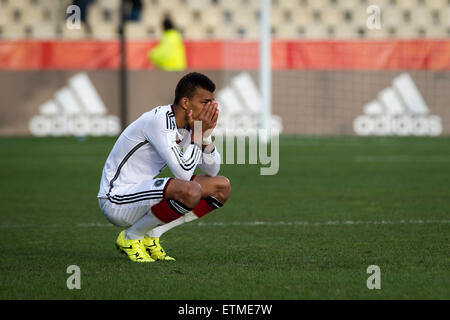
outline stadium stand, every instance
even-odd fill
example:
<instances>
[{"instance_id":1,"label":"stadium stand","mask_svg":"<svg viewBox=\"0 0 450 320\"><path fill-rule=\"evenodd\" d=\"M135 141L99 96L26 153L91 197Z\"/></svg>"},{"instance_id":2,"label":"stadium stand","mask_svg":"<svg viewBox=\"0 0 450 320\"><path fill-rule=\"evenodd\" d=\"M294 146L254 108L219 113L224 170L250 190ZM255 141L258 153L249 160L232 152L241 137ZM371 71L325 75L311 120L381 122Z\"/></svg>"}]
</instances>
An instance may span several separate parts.
<instances>
[{"instance_id":1,"label":"stadium stand","mask_svg":"<svg viewBox=\"0 0 450 320\"><path fill-rule=\"evenodd\" d=\"M397 37L404 38L445 38L450 36L450 0L272 0L272 31L274 38L287 39L305 38L310 39L318 38L349 39L376 39ZM160 23L164 15L169 14L173 17L186 39L254 39L258 37L259 0L143 0L143 10L140 22L127 21L126 34L133 39L158 38L161 34ZM6 39L38 38L89 39L110 39L118 36L120 0L97 0L89 7L87 25L77 30L65 30L66 8L71 4L71 0L0 0L0 37ZM364 27L367 17L366 9L370 5L379 5L382 9L382 29L375 32Z\"/></svg>"}]
</instances>

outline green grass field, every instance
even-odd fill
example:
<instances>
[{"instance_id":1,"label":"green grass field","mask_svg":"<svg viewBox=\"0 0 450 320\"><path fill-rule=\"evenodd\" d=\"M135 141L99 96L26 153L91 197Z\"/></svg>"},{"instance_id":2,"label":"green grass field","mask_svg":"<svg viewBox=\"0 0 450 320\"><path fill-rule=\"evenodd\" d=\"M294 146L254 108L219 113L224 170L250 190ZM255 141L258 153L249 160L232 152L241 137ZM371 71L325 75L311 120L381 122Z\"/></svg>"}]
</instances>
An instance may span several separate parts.
<instances>
[{"instance_id":1,"label":"green grass field","mask_svg":"<svg viewBox=\"0 0 450 320\"><path fill-rule=\"evenodd\" d=\"M450 299L450 138L432 138L283 137L280 141L280 169L276 176L260 176L258 165L224 165L220 174L228 176L232 185L232 197L223 208L197 221L175 228L163 236L163 246L178 261L140 264L130 262L115 250L114 242L120 229L109 224L100 212L96 198L103 164L115 140L102 138L79 141L73 138L44 139L24 138L0 138L1 255L0 266L0 299ZM366 285L368 265L378 265L381 270L381 290L369 290ZM68 265L78 265L81 270L81 290L67 290Z\"/></svg>"}]
</instances>

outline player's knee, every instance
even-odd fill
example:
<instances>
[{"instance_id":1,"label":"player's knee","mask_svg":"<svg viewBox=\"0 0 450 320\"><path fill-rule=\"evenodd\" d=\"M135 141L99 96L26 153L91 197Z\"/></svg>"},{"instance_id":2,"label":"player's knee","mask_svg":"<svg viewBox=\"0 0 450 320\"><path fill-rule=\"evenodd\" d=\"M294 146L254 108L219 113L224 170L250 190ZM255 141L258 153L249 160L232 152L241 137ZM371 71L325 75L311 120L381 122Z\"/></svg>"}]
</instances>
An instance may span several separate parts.
<instances>
[{"instance_id":1,"label":"player's knee","mask_svg":"<svg viewBox=\"0 0 450 320\"><path fill-rule=\"evenodd\" d=\"M169 185L166 191L166 198L175 200L180 202L186 206L190 208L194 208L200 200L202 191L201 186L197 182L191 181L186 181L177 179L173 179Z\"/></svg>"},{"instance_id":2,"label":"player's knee","mask_svg":"<svg viewBox=\"0 0 450 320\"><path fill-rule=\"evenodd\" d=\"M216 196L218 200L224 203L227 201L230 196L231 192L231 185L229 179L223 176L217 176L216 179L216 184L217 192Z\"/></svg>"},{"instance_id":3,"label":"player's knee","mask_svg":"<svg viewBox=\"0 0 450 320\"><path fill-rule=\"evenodd\" d=\"M191 181L189 183L189 187L187 191L187 196L195 202L197 203L200 200L202 192L201 186L197 182Z\"/></svg>"},{"instance_id":4,"label":"player's knee","mask_svg":"<svg viewBox=\"0 0 450 320\"><path fill-rule=\"evenodd\" d=\"M193 181L190 181L185 183L186 184L185 188L182 189L181 194L181 198L179 201L191 208L194 208L200 200L202 191L201 188L200 184L197 183Z\"/></svg>"}]
</instances>

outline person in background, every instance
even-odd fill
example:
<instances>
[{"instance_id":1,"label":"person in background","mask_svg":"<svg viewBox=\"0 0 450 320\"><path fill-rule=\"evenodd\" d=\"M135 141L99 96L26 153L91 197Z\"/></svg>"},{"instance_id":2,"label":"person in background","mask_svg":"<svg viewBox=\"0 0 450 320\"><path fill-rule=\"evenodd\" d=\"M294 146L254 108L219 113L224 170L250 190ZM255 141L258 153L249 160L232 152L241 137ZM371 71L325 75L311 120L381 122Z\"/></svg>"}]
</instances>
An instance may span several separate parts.
<instances>
[{"instance_id":1,"label":"person in background","mask_svg":"<svg viewBox=\"0 0 450 320\"><path fill-rule=\"evenodd\" d=\"M124 13L124 20L127 21L139 21L141 17L142 5L142 0L123 0L125 9L123 15Z\"/></svg>"},{"instance_id":2,"label":"person in background","mask_svg":"<svg viewBox=\"0 0 450 320\"><path fill-rule=\"evenodd\" d=\"M95 1L93 0L73 0L73 2L72 3L80 8L80 20L84 23L86 22L87 14L88 7Z\"/></svg>"},{"instance_id":3,"label":"person in background","mask_svg":"<svg viewBox=\"0 0 450 320\"><path fill-rule=\"evenodd\" d=\"M160 42L148 52L149 60L158 68L167 71L181 71L186 69L186 59L185 48L181 34L175 27L170 17L166 16L163 21L163 29L164 31Z\"/></svg>"}]
</instances>

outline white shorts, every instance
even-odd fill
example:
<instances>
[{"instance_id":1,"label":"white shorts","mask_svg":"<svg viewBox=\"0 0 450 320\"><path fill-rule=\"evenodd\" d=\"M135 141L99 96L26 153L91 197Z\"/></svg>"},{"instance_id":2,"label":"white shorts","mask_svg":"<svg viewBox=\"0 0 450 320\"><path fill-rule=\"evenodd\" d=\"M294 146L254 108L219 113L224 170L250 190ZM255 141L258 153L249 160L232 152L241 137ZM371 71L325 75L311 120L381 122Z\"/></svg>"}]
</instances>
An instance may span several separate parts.
<instances>
[{"instance_id":1,"label":"white shorts","mask_svg":"<svg viewBox=\"0 0 450 320\"><path fill-rule=\"evenodd\" d=\"M150 208L161 201L164 197L165 188L171 178L156 178L158 179L147 180L136 184L124 186L114 187L114 194L112 194L107 198L99 198L99 205L102 212L108 221L117 226L122 227L128 227L132 225L138 220L150 211Z\"/></svg>"}]
</instances>

